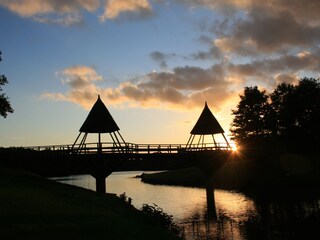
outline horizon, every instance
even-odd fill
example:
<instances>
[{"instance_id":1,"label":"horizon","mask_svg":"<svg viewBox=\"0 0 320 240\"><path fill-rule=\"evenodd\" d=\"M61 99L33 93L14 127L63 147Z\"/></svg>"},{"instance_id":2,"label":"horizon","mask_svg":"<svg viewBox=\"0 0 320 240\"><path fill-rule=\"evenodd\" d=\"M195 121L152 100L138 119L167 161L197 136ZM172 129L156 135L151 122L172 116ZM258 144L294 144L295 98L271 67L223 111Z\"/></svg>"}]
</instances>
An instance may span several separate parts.
<instances>
[{"instance_id":1,"label":"horizon","mask_svg":"<svg viewBox=\"0 0 320 240\"><path fill-rule=\"evenodd\" d=\"M96 99L99 94L120 129L121 134L127 142L142 143L187 143L191 130L198 119L206 102L225 132L226 137L230 140L229 128L233 117L231 110L236 108L244 87L256 85L270 93L279 82L296 84L300 78L307 77L320 78L320 21L318 17L319 1L313 0L306 3L292 2L289 7L285 1L228 1L158 0L80 1L57 2L51 1L22 1L18 2L0 1L0 27L2 31L0 46L2 53L0 72L8 78L9 83L2 88L8 97L15 112L0 120L0 147L72 144Z\"/></svg>"}]
</instances>

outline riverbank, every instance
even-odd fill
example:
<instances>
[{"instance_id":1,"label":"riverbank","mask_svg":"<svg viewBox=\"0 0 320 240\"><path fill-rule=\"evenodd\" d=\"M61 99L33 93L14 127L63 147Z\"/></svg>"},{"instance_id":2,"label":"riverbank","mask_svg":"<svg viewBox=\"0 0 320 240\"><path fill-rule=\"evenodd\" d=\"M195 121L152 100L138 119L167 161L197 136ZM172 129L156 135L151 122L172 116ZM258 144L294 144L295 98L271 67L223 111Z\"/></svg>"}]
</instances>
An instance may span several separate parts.
<instances>
[{"instance_id":1,"label":"riverbank","mask_svg":"<svg viewBox=\"0 0 320 240\"><path fill-rule=\"evenodd\" d=\"M230 163L218 170L211 180L213 187L217 189L237 191L245 193L253 197L274 198L316 198L320 197L320 177L317 175L296 175L290 174L284 175L269 173L271 174L266 174L247 164L241 163ZM170 185L206 188L206 179L202 172L195 167L188 168L175 170L169 170L161 172L148 174L143 174L139 176L144 183L166 185Z\"/></svg>"},{"instance_id":2,"label":"riverbank","mask_svg":"<svg viewBox=\"0 0 320 240\"><path fill-rule=\"evenodd\" d=\"M17 239L21 240L28 239L36 240L39 239L57 239L61 240L68 239L93 239L97 240L104 239L179 239L162 226L139 211L123 201L115 195L105 194L101 194L88 190L55 182L24 171L11 168L0 167L0 211L1 215L0 222L0 239L12 240Z\"/></svg>"},{"instance_id":3,"label":"riverbank","mask_svg":"<svg viewBox=\"0 0 320 240\"><path fill-rule=\"evenodd\" d=\"M192 167L188 168L187 168L172 170L163 171L155 173L147 173L149 174L144 173L137 177L141 178L143 182L151 184L168 185L184 186L189 187L205 187L205 177L201 171L198 168Z\"/></svg>"}]
</instances>

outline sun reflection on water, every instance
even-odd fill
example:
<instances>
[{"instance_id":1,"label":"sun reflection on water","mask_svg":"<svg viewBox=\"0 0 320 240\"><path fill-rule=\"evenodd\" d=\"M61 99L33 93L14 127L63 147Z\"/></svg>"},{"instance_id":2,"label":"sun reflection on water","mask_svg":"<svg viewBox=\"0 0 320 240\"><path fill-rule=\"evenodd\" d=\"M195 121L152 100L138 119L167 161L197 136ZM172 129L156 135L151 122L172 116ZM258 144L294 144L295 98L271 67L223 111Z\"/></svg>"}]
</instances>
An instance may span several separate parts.
<instances>
[{"instance_id":1,"label":"sun reflection on water","mask_svg":"<svg viewBox=\"0 0 320 240\"><path fill-rule=\"evenodd\" d=\"M253 200L242 194L237 192L231 191L220 190L216 190L215 193L215 202L218 215L219 216L224 216L238 222L246 221L250 218L258 216L257 215L256 206Z\"/></svg>"}]
</instances>

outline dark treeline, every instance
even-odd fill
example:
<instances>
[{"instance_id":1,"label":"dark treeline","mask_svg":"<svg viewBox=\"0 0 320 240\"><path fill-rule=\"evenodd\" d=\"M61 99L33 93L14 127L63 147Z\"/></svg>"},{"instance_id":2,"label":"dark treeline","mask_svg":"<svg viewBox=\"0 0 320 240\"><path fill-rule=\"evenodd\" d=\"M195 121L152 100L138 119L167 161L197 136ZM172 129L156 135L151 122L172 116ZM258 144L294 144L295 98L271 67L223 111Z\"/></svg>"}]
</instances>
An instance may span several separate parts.
<instances>
[{"instance_id":1,"label":"dark treeline","mask_svg":"<svg viewBox=\"0 0 320 240\"><path fill-rule=\"evenodd\" d=\"M12 108L8 98L5 94L6 93L1 93L3 90L1 86L2 86L8 83L8 81L5 75L0 75L0 116L6 118L8 112L9 113L13 113L13 108ZM0 62L2 61L1 54L2 56L2 52L0 50Z\"/></svg>"},{"instance_id":2,"label":"dark treeline","mask_svg":"<svg viewBox=\"0 0 320 240\"><path fill-rule=\"evenodd\" d=\"M231 127L233 138L242 148L261 149L272 149L275 151L297 153L314 153L320 151L320 83L319 79L305 78L300 80L297 85L282 83L277 86L274 91L268 94L263 90L259 90L258 86L250 87L245 87L243 95L240 95L240 101L237 106L237 109L232 111L234 118Z\"/></svg>"},{"instance_id":3,"label":"dark treeline","mask_svg":"<svg viewBox=\"0 0 320 240\"><path fill-rule=\"evenodd\" d=\"M298 189L303 189L308 192L319 191L320 175L320 85L319 79L308 78L304 78L296 85L284 83L279 84L272 92L268 93L264 90L260 90L257 86L244 88L244 93L240 96L240 100L236 109L232 111L234 118L230 129L233 138L240 147L240 157L243 161L237 162L237 169L243 169L232 176L233 180L235 175L242 181L234 181L236 185L243 181L243 187L247 189L254 189L255 193L256 191L271 192L278 191L277 193L290 189L294 192ZM220 179L223 184L226 184L226 173Z\"/></svg>"}]
</instances>

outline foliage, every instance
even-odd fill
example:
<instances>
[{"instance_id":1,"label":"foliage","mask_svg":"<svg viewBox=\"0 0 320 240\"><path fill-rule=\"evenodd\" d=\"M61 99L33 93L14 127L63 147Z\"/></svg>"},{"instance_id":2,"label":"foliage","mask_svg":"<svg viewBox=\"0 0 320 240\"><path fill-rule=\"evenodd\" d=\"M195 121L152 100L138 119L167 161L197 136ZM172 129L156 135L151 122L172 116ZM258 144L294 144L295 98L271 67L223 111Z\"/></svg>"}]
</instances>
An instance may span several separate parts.
<instances>
[{"instance_id":1,"label":"foliage","mask_svg":"<svg viewBox=\"0 0 320 240\"><path fill-rule=\"evenodd\" d=\"M256 147L262 147L270 145L274 148L279 146L287 151L315 151L319 148L320 136L320 129L319 125L320 119L320 79L304 78L296 85L281 83L268 96L265 91L261 91L256 87L245 87L243 95L240 95L240 100L236 110L233 110L234 119L232 123L231 130L234 139L241 145L248 145Z\"/></svg>"},{"instance_id":2,"label":"foliage","mask_svg":"<svg viewBox=\"0 0 320 240\"><path fill-rule=\"evenodd\" d=\"M248 144L250 140L255 139L261 136L268 136L268 131L266 117L269 111L268 97L265 91L260 91L257 86L253 87L245 87L244 91L244 95L241 95L239 104L237 106L237 110L233 110L232 113L235 116L233 121L231 130L233 137L238 143L243 144Z\"/></svg>"},{"instance_id":3,"label":"foliage","mask_svg":"<svg viewBox=\"0 0 320 240\"><path fill-rule=\"evenodd\" d=\"M132 204L132 198L131 197L127 197L126 193L125 192L121 194L120 193L119 198L131 206Z\"/></svg>"},{"instance_id":4,"label":"foliage","mask_svg":"<svg viewBox=\"0 0 320 240\"><path fill-rule=\"evenodd\" d=\"M178 226L174 223L172 215L168 215L168 214L164 212L162 208L155 204L153 204L153 206L147 204L143 204L141 210L144 214L151 217L162 225L166 227L176 234L180 234L180 230Z\"/></svg>"},{"instance_id":5,"label":"foliage","mask_svg":"<svg viewBox=\"0 0 320 240\"><path fill-rule=\"evenodd\" d=\"M271 105L271 112L269 116L270 125L274 126L272 127L273 132L273 136L279 136L288 133L290 127L294 125L294 117L293 119L294 112L294 108L289 107L295 105L295 101L294 94L295 87L291 84L281 83L276 88L270 95L271 102L270 107Z\"/></svg>"},{"instance_id":6,"label":"foliage","mask_svg":"<svg viewBox=\"0 0 320 240\"><path fill-rule=\"evenodd\" d=\"M1 86L2 86L8 83L8 81L5 75L0 75L0 113L1 117L2 115L5 119L7 115L7 113L13 113L13 110L10 104L8 97L3 93L1 93L3 91ZM0 63L2 60L1 56L2 52L0 50Z\"/></svg>"}]
</instances>

